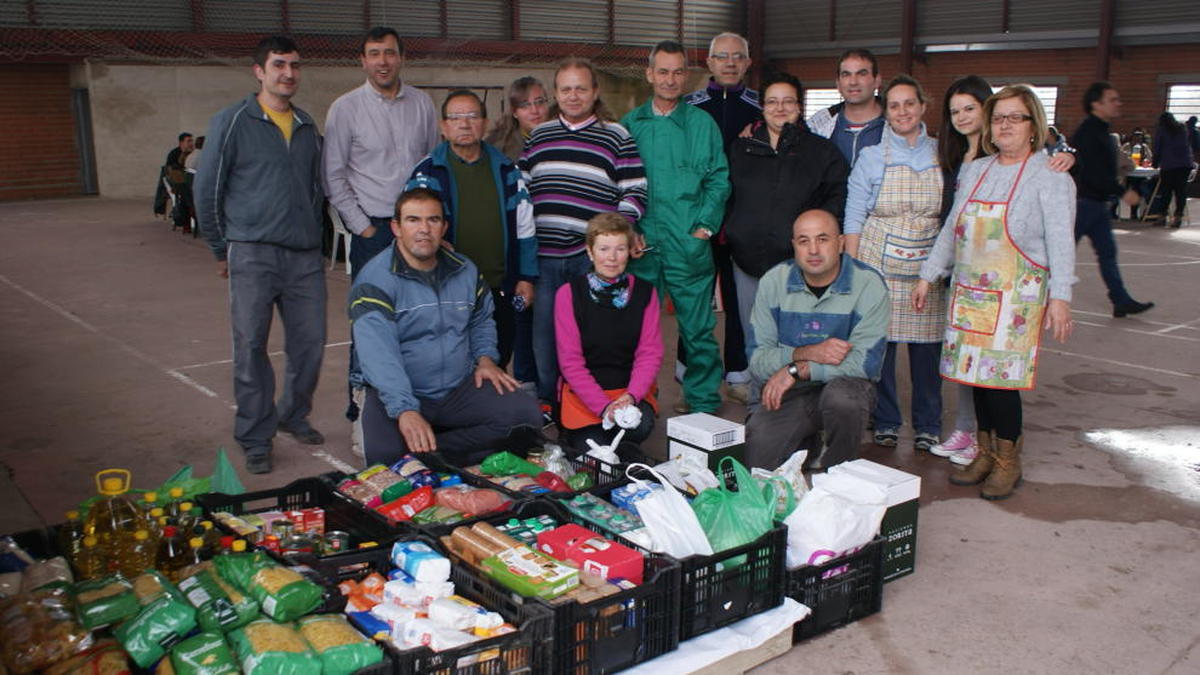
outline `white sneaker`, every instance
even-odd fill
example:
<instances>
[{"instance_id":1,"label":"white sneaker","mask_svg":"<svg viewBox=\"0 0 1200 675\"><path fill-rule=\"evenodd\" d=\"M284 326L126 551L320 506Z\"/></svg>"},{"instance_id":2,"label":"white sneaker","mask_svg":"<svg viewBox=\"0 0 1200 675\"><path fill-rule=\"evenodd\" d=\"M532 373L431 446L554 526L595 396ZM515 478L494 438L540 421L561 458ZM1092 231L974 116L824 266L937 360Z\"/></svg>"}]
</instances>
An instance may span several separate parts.
<instances>
[{"instance_id":1,"label":"white sneaker","mask_svg":"<svg viewBox=\"0 0 1200 675\"><path fill-rule=\"evenodd\" d=\"M945 441L929 448L929 452L934 455L941 457L952 457L958 453L966 450L970 450L972 454L972 460L977 450L976 445L976 439L973 433L960 430L955 430Z\"/></svg>"},{"instance_id":2,"label":"white sneaker","mask_svg":"<svg viewBox=\"0 0 1200 675\"><path fill-rule=\"evenodd\" d=\"M973 445L957 452L949 457L949 460L953 463L965 466L971 464L978 454L978 446L974 443Z\"/></svg>"}]
</instances>

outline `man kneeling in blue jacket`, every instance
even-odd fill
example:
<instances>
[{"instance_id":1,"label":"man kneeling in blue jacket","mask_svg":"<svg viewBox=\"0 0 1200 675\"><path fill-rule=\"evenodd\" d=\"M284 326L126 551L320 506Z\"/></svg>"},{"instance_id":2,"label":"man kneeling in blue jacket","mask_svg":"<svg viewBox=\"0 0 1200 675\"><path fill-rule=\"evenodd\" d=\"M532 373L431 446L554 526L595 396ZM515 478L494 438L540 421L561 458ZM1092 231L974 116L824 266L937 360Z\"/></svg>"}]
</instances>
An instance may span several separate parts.
<instances>
[{"instance_id":1,"label":"man kneeling in blue jacket","mask_svg":"<svg viewBox=\"0 0 1200 675\"><path fill-rule=\"evenodd\" d=\"M498 352L491 291L472 261L441 246L446 227L440 196L426 188L414 188L399 196L390 226L396 238L394 246L373 258L357 276L350 293L349 312L355 344L366 394L363 412L363 442L366 464L390 464L404 453L439 451L454 464L470 464L519 425L541 426L541 413L536 400L517 390L518 382L497 366Z\"/></svg>"}]
</instances>

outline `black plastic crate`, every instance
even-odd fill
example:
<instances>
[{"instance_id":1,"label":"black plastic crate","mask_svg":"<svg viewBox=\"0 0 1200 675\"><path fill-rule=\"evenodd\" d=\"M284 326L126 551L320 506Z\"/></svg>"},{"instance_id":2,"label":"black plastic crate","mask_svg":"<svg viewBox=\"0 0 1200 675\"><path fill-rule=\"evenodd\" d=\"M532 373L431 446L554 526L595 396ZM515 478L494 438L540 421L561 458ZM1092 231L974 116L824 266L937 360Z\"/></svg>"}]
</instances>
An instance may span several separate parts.
<instances>
[{"instance_id":1,"label":"black plastic crate","mask_svg":"<svg viewBox=\"0 0 1200 675\"><path fill-rule=\"evenodd\" d=\"M535 669L535 665L545 661L546 639L552 631L550 611L536 607L526 612L513 611L509 604L492 602L491 598L478 592L479 579L473 571L458 568L462 564L455 561L451 571L456 593L501 614L510 623L519 628L519 632L478 641L458 648L436 652L426 647L402 650L389 643L380 643L388 655L395 673L402 675L425 675L429 673L441 673L459 675L504 675L529 672ZM392 568L389 547L353 552L351 556L357 568L356 573L336 579L360 578L374 571L386 575ZM398 540L420 539L445 554L440 545L425 538L409 536ZM480 655L488 657L480 661Z\"/></svg>"},{"instance_id":2,"label":"black plastic crate","mask_svg":"<svg viewBox=\"0 0 1200 675\"><path fill-rule=\"evenodd\" d=\"M385 548L397 536L377 520L367 516L366 509L352 500L336 492L333 486L343 475L337 471L317 477L299 479L284 487L234 495L219 493L210 493L197 496L196 500L206 514L222 511L236 515L273 510L291 510L312 507L324 508L326 531L340 530L348 533L351 538L351 550L325 555L311 555L289 556L288 563L307 564L329 578L353 576L357 564L355 554L360 545L375 542L373 548Z\"/></svg>"},{"instance_id":3,"label":"black plastic crate","mask_svg":"<svg viewBox=\"0 0 1200 675\"><path fill-rule=\"evenodd\" d=\"M878 612L882 605L884 548L886 543L886 537L879 537L858 551L820 565L804 566L787 571L787 596L809 607L813 612L793 629L793 643L801 641Z\"/></svg>"},{"instance_id":4,"label":"black plastic crate","mask_svg":"<svg viewBox=\"0 0 1200 675\"><path fill-rule=\"evenodd\" d=\"M643 583L637 587L585 604L572 601L555 602L522 597L490 579L472 574L470 579L459 579L459 571L454 576L455 585L473 585L475 594L487 599L481 603L491 607L504 607L521 615L543 608L553 615L553 639L547 642L546 660L537 663L536 672L574 675L612 673L652 659L678 647L679 564L667 556L642 551L645 557ZM561 523L574 522L560 505L550 500L539 499L519 505L516 516L520 518L549 516ZM601 534L610 535L587 523L578 523ZM468 567L464 564L455 564L455 571ZM494 524L502 522L503 517L488 520Z\"/></svg>"}]
</instances>

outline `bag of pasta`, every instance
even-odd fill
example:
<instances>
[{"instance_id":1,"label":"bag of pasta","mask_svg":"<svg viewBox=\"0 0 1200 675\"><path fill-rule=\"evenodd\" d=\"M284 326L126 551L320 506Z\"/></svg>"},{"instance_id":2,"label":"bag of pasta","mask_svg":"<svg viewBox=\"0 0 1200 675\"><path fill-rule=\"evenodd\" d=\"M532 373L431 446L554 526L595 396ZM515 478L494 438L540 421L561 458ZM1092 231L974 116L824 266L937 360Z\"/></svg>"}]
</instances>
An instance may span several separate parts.
<instances>
[{"instance_id":1,"label":"bag of pasta","mask_svg":"<svg viewBox=\"0 0 1200 675\"><path fill-rule=\"evenodd\" d=\"M91 633L76 622L67 594L60 589L15 595L0 602L0 661L11 673L31 673L61 661L92 646L93 640Z\"/></svg>"},{"instance_id":2,"label":"bag of pasta","mask_svg":"<svg viewBox=\"0 0 1200 675\"><path fill-rule=\"evenodd\" d=\"M321 661L317 659L304 640L291 625L275 622L268 619L259 619L229 634L230 639L245 675L322 675Z\"/></svg>"},{"instance_id":3,"label":"bag of pasta","mask_svg":"<svg viewBox=\"0 0 1200 675\"><path fill-rule=\"evenodd\" d=\"M80 624L89 629L94 629L116 623L137 614L141 607L130 583L118 574L107 577L80 582L73 587L76 603L76 610Z\"/></svg>"},{"instance_id":4,"label":"bag of pasta","mask_svg":"<svg viewBox=\"0 0 1200 675\"><path fill-rule=\"evenodd\" d=\"M221 556L216 559L218 570L224 577L231 580L258 602L264 614L278 621L291 621L312 611L321 603L323 592L322 587L306 579L299 574L276 563L260 552L249 554L236 554Z\"/></svg>"},{"instance_id":5,"label":"bag of pasta","mask_svg":"<svg viewBox=\"0 0 1200 675\"><path fill-rule=\"evenodd\" d=\"M320 659L324 675L349 675L361 668L378 663L383 660L383 654L381 649L351 626L344 616L335 614L327 614L304 617L297 622L299 632Z\"/></svg>"},{"instance_id":6,"label":"bag of pasta","mask_svg":"<svg viewBox=\"0 0 1200 675\"><path fill-rule=\"evenodd\" d=\"M197 622L203 631L223 633L245 625L258 616L258 605L256 601L221 578L214 568L210 566L199 569L191 576L181 579L178 589L184 593L189 604L196 609Z\"/></svg>"},{"instance_id":7,"label":"bag of pasta","mask_svg":"<svg viewBox=\"0 0 1200 675\"><path fill-rule=\"evenodd\" d=\"M220 632L201 632L182 641L172 648L169 660L176 675L239 675L240 669L229 647Z\"/></svg>"},{"instance_id":8,"label":"bag of pasta","mask_svg":"<svg viewBox=\"0 0 1200 675\"><path fill-rule=\"evenodd\" d=\"M138 615L115 628L114 635L139 667L147 668L164 656L168 648L178 642L195 628L197 623L196 610L170 581L154 570L149 570L133 580L134 593L142 607Z\"/></svg>"}]
</instances>

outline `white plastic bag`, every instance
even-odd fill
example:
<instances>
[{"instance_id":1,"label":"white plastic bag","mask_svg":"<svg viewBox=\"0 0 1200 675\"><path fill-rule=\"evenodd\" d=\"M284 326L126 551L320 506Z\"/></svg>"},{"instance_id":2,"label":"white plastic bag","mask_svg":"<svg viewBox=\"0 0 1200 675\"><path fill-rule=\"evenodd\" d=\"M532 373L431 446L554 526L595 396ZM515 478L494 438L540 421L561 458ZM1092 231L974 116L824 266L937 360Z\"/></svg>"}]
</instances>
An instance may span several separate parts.
<instances>
[{"instance_id":1,"label":"white plastic bag","mask_svg":"<svg viewBox=\"0 0 1200 675\"><path fill-rule=\"evenodd\" d=\"M795 509L784 521L788 528L787 565L789 569L805 565L817 565L851 552L868 543L877 535L885 512L887 491L884 486L844 473L814 475L813 488L805 495Z\"/></svg>"},{"instance_id":2,"label":"white plastic bag","mask_svg":"<svg viewBox=\"0 0 1200 675\"><path fill-rule=\"evenodd\" d=\"M774 480L778 483L785 483L791 497L781 489L776 492L776 518L782 520L789 514L788 509L794 507L809 489L802 472L802 468L808 454L808 450L797 450L785 462L773 471L755 467L751 469L751 475L755 478L766 480Z\"/></svg>"},{"instance_id":3,"label":"white plastic bag","mask_svg":"<svg viewBox=\"0 0 1200 675\"><path fill-rule=\"evenodd\" d=\"M635 463L626 468L626 475L635 483L648 490L649 494L638 502L638 512L652 540L652 550L664 553L680 559L695 555L711 555L713 552L704 531L691 507L673 486L655 471L645 464ZM658 478L663 490L650 490L645 481L634 477L630 472L635 466Z\"/></svg>"},{"instance_id":4,"label":"white plastic bag","mask_svg":"<svg viewBox=\"0 0 1200 675\"><path fill-rule=\"evenodd\" d=\"M684 455L655 466L655 470L664 478L680 491L695 495L706 489L718 487L719 483L714 473L694 456Z\"/></svg>"}]
</instances>

